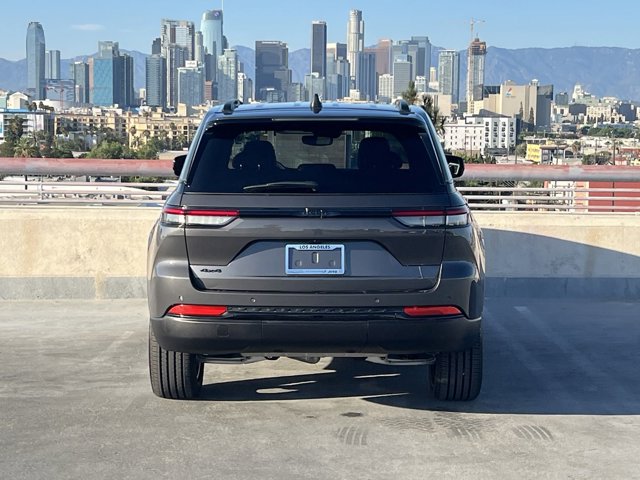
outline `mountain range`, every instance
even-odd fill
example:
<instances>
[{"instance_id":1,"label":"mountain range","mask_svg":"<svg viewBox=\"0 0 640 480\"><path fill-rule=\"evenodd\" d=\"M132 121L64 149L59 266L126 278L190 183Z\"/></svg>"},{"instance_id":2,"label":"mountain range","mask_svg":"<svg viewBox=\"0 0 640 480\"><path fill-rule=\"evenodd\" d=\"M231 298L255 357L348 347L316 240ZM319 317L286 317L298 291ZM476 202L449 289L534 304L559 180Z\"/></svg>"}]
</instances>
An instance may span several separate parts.
<instances>
[{"instance_id":1,"label":"mountain range","mask_svg":"<svg viewBox=\"0 0 640 480\"><path fill-rule=\"evenodd\" d=\"M542 84L553 84L555 93L566 91L571 93L575 84L579 83L588 91L597 96L613 96L628 100L640 100L640 49L633 49L602 47L573 47L544 49L540 48L508 49L489 46L486 58L485 85L498 85L509 79L519 84L525 84L536 78ZM11 61L0 58L0 88L19 91L26 89L26 60ZM310 69L310 49L299 49L289 53L289 64L294 82L301 82ZM134 57L135 66L134 81L136 89L145 86L145 62L146 54L136 51L122 51ZM255 79L255 53L253 49L242 46L236 46L239 58L248 76ZM464 92L464 80L466 76L466 51L460 51L460 69L461 93ZM86 55L60 61L62 74L69 72L69 64L75 61L85 61L92 55ZM437 65L439 47L433 47L432 52L432 66Z\"/></svg>"}]
</instances>

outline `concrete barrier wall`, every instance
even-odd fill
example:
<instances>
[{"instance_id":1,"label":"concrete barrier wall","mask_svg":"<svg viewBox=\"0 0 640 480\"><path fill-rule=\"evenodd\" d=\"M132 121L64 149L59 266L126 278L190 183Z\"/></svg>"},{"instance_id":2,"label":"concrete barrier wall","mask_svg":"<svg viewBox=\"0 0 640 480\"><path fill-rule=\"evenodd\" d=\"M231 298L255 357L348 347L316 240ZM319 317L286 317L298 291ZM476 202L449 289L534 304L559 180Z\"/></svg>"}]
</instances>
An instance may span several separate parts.
<instances>
[{"instance_id":1,"label":"concrete barrier wall","mask_svg":"<svg viewBox=\"0 0 640 480\"><path fill-rule=\"evenodd\" d=\"M138 298L145 296L146 254L148 234L160 211L148 208L50 207L0 207L0 299L73 298ZM606 298L640 298L640 215L585 215L505 212L501 213L477 213L476 217L484 231L487 256L488 295L574 296L596 296Z\"/></svg>"},{"instance_id":2,"label":"concrete barrier wall","mask_svg":"<svg viewBox=\"0 0 640 480\"><path fill-rule=\"evenodd\" d=\"M0 299L45 298L143 298L146 293L146 253L148 236L160 210L147 208L51 207L44 208L30 207L1 207L0 212L0 250L2 257L0 264Z\"/></svg>"},{"instance_id":3,"label":"concrete barrier wall","mask_svg":"<svg viewBox=\"0 0 640 480\"><path fill-rule=\"evenodd\" d=\"M501 213L479 213L475 215L483 229L487 258L487 295L492 296L514 295L540 297L561 297L565 296L591 298L637 300L640 296L640 215L582 215L526 212L505 212Z\"/></svg>"}]
</instances>

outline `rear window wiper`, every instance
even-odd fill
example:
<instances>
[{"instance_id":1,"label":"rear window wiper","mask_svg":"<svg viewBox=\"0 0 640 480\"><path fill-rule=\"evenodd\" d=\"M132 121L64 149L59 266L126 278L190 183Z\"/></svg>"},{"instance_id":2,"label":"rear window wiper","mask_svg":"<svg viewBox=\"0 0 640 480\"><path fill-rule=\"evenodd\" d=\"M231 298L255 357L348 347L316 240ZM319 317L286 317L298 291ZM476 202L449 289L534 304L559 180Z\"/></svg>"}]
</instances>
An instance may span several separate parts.
<instances>
[{"instance_id":1,"label":"rear window wiper","mask_svg":"<svg viewBox=\"0 0 640 480\"><path fill-rule=\"evenodd\" d=\"M314 193L318 191L318 183L313 181L283 181L279 182L274 182L262 184L251 185L243 187L243 192L265 192L288 193Z\"/></svg>"}]
</instances>

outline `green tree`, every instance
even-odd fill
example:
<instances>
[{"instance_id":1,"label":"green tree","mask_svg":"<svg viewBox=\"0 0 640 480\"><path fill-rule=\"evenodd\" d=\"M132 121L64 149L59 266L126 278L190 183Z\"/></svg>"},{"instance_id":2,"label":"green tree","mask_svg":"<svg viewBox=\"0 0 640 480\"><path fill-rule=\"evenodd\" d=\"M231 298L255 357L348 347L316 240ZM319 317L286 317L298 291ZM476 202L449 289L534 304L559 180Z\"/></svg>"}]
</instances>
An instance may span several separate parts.
<instances>
[{"instance_id":1,"label":"green tree","mask_svg":"<svg viewBox=\"0 0 640 480\"><path fill-rule=\"evenodd\" d=\"M169 147L169 134L167 130L163 128L163 129L158 132L158 136L161 143L161 149L168 149Z\"/></svg>"},{"instance_id":2,"label":"green tree","mask_svg":"<svg viewBox=\"0 0 640 480\"><path fill-rule=\"evenodd\" d=\"M175 139L174 148L183 148L188 147L190 142L189 141L188 137L182 133L179 133Z\"/></svg>"},{"instance_id":3,"label":"green tree","mask_svg":"<svg viewBox=\"0 0 640 480\"><path fill-rule=\"evenodd\" d=\"M104 140L89 151L86 158L120 159L127 158L134 158L133 152L128 147L117 141L109 140Z\"/></svg>"},{"instance_id":4,"label":"green tree","mask_svg":"<svg viewBox=\"0 0 640 480\"><path fill-rule=\"evenodd\" d=\"M160 151L164 149L163 143L160 139L156 137L152 137L144 144L139 147L135 152L137 158L142 159L157 159Z\"/></svg>"},{"instance_id":5,"label":"green tree","mask_svg":"<svg viewBox=\"0 0 640 480\"><path fill-rule=\"evenodd\" d=\"M31 158L40 157L40 153L36 142L34 137L28 136L24 136L16 143L14 151L14 157Z\"/></svg>"},{"instance_id":6,"label":"green tree","mask_svg":"<svg viewBox=\"0 0 640 480\"><path fill-rule=\"evenodd\" d=\"M5 141L0 146L0 157L14 157L15 153L16 147L19 142L24 135L26 119L18 116L13 116L7 123L5 130Z\"/></svg>"},{"instance_id":7,"label":"green tree","mask_svg":"<svg viewBox=\"0 0 640 480\"><path fill-rule=\"evenodd\" d=\"M9 120L9 121L5 131L5 142L9 142L15 146L20 139L24 135L26 119L18 116L15 116Z\"/></svg>"},{"instance_id":8,"label":"green tree","mask_svg":"<svg viewBox=\"0 0 640 480\"><path fill-rule=\"evenodd\" d=\"M414 81L410 81L408 87L408 89L402 92L402 98L410 105L416 104L418 93Z\"/></svg>"},{"instance_id":9,"label":"green tree","mask_svg":"<svg viewBox=\"0 0 640 480\"><path fill-rule=\"evenodd\" d=\"M534 129L535 124L535 120L534 111L532 107L531 108L529 114L528 122L529 124L529 128Z\"/></svg>"},{"instance_id":10,"label":"green tree","mask_svg":"<svg viewBox=\"0 0 640 480\"><path fill-rule=\"evenodd\" d=\"M57 141L52 149L51 154L51 158L72 158L73 156L72 149L73 151L73 142L65 140L61 141Z\"/></svg>"},{"instance_id":11,"label":"green tree","mask_svg":"<svg viewBox=\"0 0 640 480\"><path fill-rule=\"evenodd\" d=\"M415 86L415 82L411 81L409 84L409 88L402 93L402 98L407 101L410 105L418 105L427 113L435 127L438 134L443 135L444 133L444 126L448 118L440 114L440 110L435 104L433 97L425 93L419 94Z\"/></svg>"},{"instance_id":12,"label":"green tree","mask_svg":"<svg viewBox=\"0 0 640 480\"><path fill-rule=\"evenodd\" d=\"M425 94L418 101L418 105L425 110L425 111L430 118L435 127L438 134L443 135L445 130L444 126L448 117L441 115L438 105L436 107L433 97Z\"/></svg>"},{"instance_id":13,"label":"green tree","mask_svg":"<svg viewBox=\"0 0 640 480\"><path fill-rule=\"evenodd\" d=\"M13 157L14 155L15 145L6 141L1 144L0 145L0 157Z\"/></svg>"}]
</instances>

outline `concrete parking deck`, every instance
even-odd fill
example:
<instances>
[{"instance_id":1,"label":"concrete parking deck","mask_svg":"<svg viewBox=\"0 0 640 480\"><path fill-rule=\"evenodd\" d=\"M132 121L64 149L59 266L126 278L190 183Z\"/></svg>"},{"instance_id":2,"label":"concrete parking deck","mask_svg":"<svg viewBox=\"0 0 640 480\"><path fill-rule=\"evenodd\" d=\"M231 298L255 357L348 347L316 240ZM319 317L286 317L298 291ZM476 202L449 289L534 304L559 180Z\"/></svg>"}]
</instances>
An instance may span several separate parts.
<instances>
[{"instance_id":1,"label":"concrete parking deck","mask_svg":"<svg viewBox=\"0 0 640 480\"><path fill-rule=\"evenodd\" d=\"M0 318L0 477L9 479L100 478L276 479L577 478L640 478L640 303L490 298L485 315L485 380L480 399L471 403L450 404L436 401L426 393L426 367L386 367L350 359L324 360L317 366L286 360L242 366L206 366L204 400L191 402L160 400L151 394L146 367L146 306L143 300L2 302Z\"/></svg>"}]
</instances>

